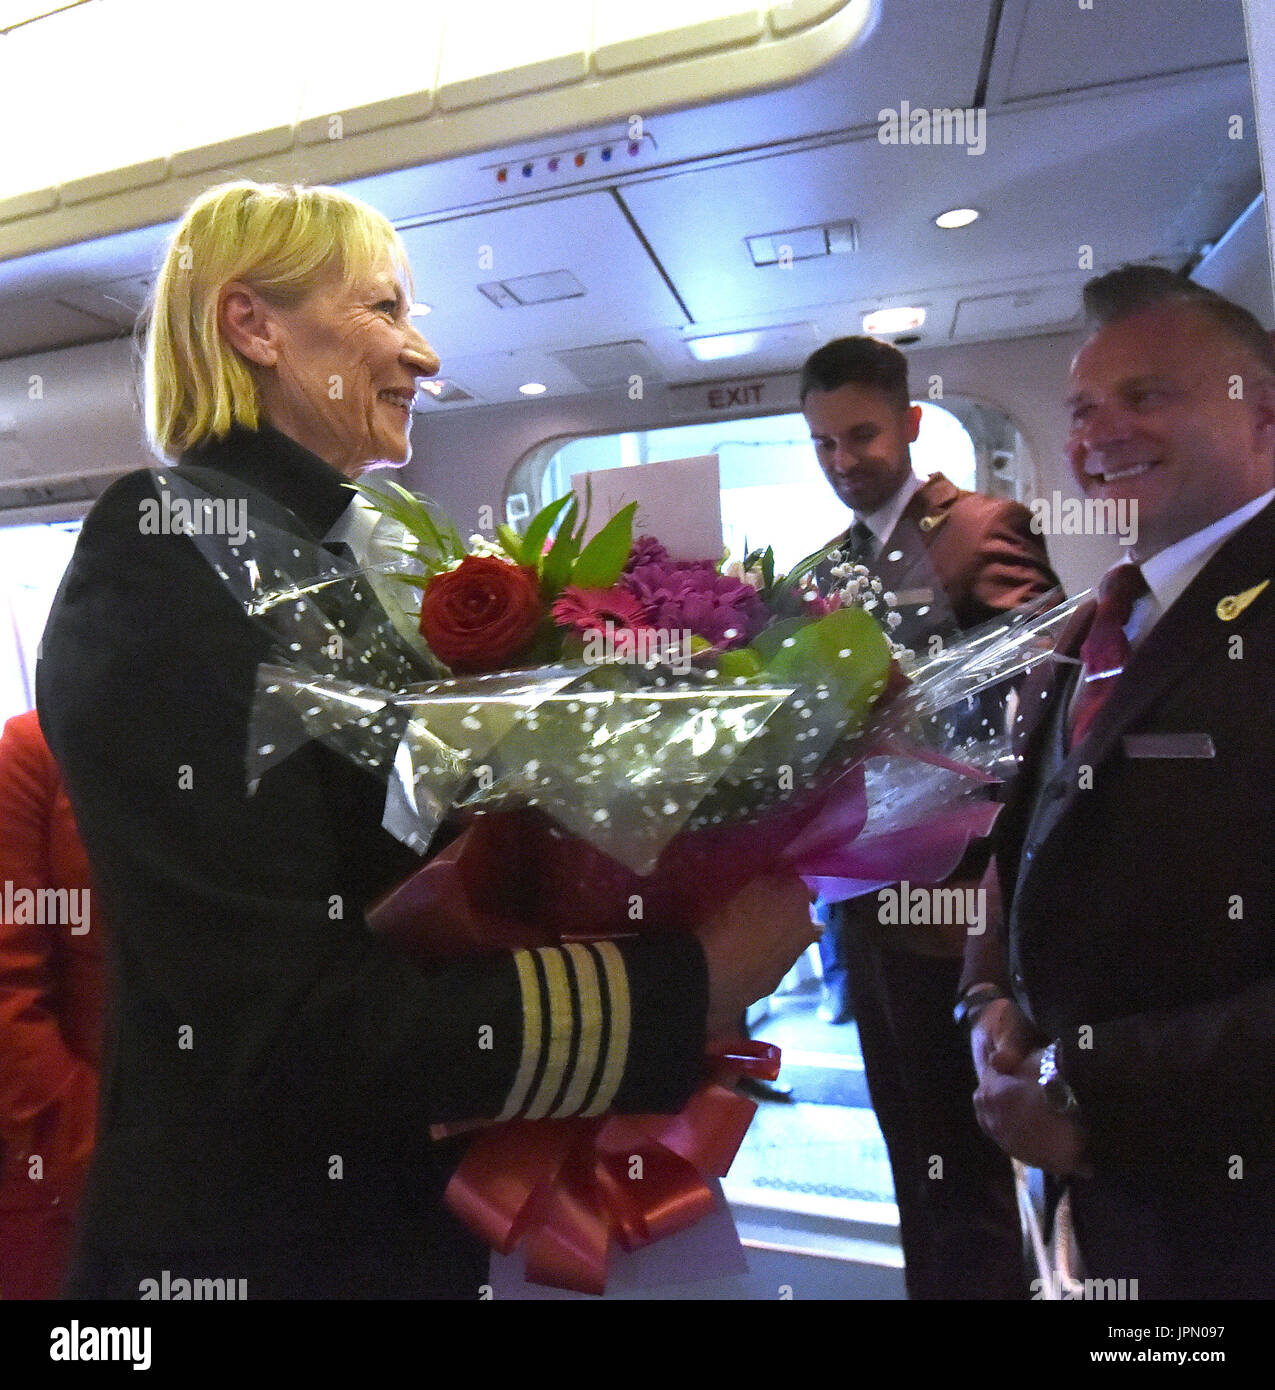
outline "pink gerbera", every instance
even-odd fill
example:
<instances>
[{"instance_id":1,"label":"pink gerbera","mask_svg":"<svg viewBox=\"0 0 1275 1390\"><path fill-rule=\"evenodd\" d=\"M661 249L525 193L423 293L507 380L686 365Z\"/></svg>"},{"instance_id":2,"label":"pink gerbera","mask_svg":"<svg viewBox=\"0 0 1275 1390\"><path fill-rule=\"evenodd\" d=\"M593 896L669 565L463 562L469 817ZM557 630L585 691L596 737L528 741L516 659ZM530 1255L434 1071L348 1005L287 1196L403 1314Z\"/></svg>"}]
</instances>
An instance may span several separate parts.
<instances>
[{"instance_id":1,"label":"pink gerbera","mask_svg":"<svg viewBox=\"0 0 1275 1390\"><path fill-rule=\"evenodd\" d=\"M606 589L582 589L568 585L551 607L551 613L557 624L583 635L591 631L605 632L609 622L615 630L627 628L636 630L648 625L648 609L634 594L619 586Z\"/></svg>"}]
</instances>

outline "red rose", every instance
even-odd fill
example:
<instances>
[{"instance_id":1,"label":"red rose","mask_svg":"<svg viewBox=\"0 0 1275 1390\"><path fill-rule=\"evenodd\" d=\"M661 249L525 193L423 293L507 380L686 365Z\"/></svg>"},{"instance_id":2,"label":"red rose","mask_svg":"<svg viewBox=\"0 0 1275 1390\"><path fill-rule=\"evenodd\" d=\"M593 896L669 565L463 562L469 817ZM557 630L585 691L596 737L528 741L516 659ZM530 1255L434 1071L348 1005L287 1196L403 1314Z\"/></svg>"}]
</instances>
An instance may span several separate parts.
<instances>
[{"instance_id":1,"label":"red rose","mask_svg":"<svg viewBox=\"0 0 1275 1390\"><path fill-rule=\"evenodd\" d=\"M456 569L436 575L424 590L420 620L420 633L436 656L459 675L498 670L528 646L544 616L536 571L493 556L466 556Z\"/></svg>"}]
</instances>

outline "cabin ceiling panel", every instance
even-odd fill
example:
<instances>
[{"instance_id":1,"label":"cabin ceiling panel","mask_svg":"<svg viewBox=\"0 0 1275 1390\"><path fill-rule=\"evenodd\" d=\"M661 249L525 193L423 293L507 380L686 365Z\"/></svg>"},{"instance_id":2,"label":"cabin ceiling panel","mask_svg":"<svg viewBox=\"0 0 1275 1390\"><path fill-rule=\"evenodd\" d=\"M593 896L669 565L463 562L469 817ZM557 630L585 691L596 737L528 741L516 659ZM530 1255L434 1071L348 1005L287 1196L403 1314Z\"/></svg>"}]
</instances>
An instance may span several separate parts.
<instances>
[{"instance_id":1,"label":"cabin ceiling panel","mask_svg":"<svg viewBox=\"0 0 1275 1390\"><path fill-rule=\"evenodd\" d=\"M1082 272L1080 247L1092 246L1095 266L1159 255L1185 260L1203 241L1220 235L1255 193L1259 172L1246 71L1226 68L1211 76L1031 108L988 112L984 153L956 145L883 145L876 137L651 180L622 191L633 216L700 327L770 312L796 316L813 306L955 288L994 292L1024 277ZM857 252L755 268L745 240L750 235L850 218L860 226ZM984 215L959 231L941 231L931 219L947 207L973 205ZM1239 142L1228 139L1229 120L1234 113L1244 113L1249 138Z\"/></svg>"},{"instance_id":2,"label":"cabin ceiling panel","mask_svg":"<svg viewBox=\"0 0 1275 1390\"><path fill-rule=\"evenodd\" d=\"M948 105L971 102L977 85L991 0L947 0L939 7L931 0L886 0L864 38L797 85L680 110L663 111L661 86L654 79L645 98L638 98L632 109L654 141L654 150L634 167L640 175L648 165L660 166L874 125L882 108L896 108L903 97L916 104ZM521 182L520 166L599 141L624 138L628 130L623 123L600 127L583 124L565 134L522 140L482 154L384 173L350 183L350 191L368 199L398 221L517 195ZM559 179L564 189L598 175L596 157L576 173L565 167ZM510 184L498 187L493 174L503 161L512 169ZM611 172L622 179L626 166L613 166Z\"/></svg>"},{"instance_id":3,"label":"cabin ceiling panel","mask_svg":"<svg viewBox=\"0 0 1275 1390\"><path fill-rule=\"evenodd\" d=\"M1012 102L1246 60L1247 52L1242 0L1096 0L1086 10L1072 0L1009 0L1003 12L989 84L989 100Z\"/></svg>"},{"instance_id":4,"label":"cabin ceiling panel","mask_svg":"<svg viewBox=\"0 0 1275 1390\"><path fill-rule=\"evenodd\" d=\"M362 20L340 0L224 0L214 7L188 7L177 25L168 0L113 0L109 5L77 5L0 34L0 128L35 136L12 140L0 167L0 255L15 257L176 216L213 173L332 184L499 148L516 132L533 139L668 110L686 110L761 89L798 83L858 43L873 15L873 0L791 4L777 0L778 23L771 23L770 7L745 0L573 0L545 9L504 0L437 14L407 0L369 7ZM267 54L263 79L243 81L245 34L254 54ZM144 84L119 81L135 67L147 73ZM102 175L122 168L137 176L100 183Z\"/></svg>"},{"instance_id":5,"label":"cabin ceiling panel","mask_svg":"<svg viewBox=\"0 0 1275 1390\"><path fill-rule=\"evenodd\" d=\"M592 193L531 206L504 209L409 229L403 234L414 272L416 298L430 304L434 311L417 324L443 359L446 375L449 359L489 353L497 345L505 354L533 349L561 349L625 340L652 326L685 324L686 317L611 195ZM479 285L566 270L584 287L584 294L566 299L500 308L479 289Z\"/></svg>"}]
</instances>

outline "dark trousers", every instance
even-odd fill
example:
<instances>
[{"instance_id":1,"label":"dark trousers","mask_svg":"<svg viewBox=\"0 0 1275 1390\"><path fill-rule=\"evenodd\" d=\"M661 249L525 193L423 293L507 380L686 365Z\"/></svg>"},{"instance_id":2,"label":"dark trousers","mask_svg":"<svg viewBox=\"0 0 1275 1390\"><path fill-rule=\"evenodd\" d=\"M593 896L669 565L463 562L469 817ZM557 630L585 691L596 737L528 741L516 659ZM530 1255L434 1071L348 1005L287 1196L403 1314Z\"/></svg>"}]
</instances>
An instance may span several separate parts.
<instances>
[{"instance_id":1,"label":"dark trousers","mask_svg":"<svg viewBox=\"0 0 1275 1390\"><path fill-rule=\"evenodd\" d=\"M908 1294L911 1299L1023 1298L1027 1295L1022 1238L1010 1161L979 1129L971 1101L976 1082L966 1033L952 1018L961 968L961 959L925 956L879 944L875 898L837 908L831 928L847 970L870 1096L888 1151L896 1192Z\"/></svg>"}]
</instances>

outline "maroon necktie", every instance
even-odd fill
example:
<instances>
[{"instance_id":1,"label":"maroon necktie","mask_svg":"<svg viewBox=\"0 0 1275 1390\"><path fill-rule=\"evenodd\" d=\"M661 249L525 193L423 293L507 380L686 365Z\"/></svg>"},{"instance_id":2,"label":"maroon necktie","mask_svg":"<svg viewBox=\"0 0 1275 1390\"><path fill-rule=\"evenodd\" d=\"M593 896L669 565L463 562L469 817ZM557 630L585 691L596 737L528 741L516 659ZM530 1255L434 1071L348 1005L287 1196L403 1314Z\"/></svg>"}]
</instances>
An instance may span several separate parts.
<instances>
[{"instance_id":1,"label":"maroon necktie","mask_svg":"<svg viewBox=\"0 0 1275 1390\"><path fill-rule=\"evenodd\" d=\"M1071 746L1078 744L1084 737L1097 714L1111 693L1129 658L1131 646L1122 628L1127 624L1135 601L1149 590L1140 568L1133 564L1121 564L1109 571L1100 585L1099 598L1092 624L1080 652L1083 663L1082 686L1073 706L1071 718Z\"/></svg>"}]
</instances>

